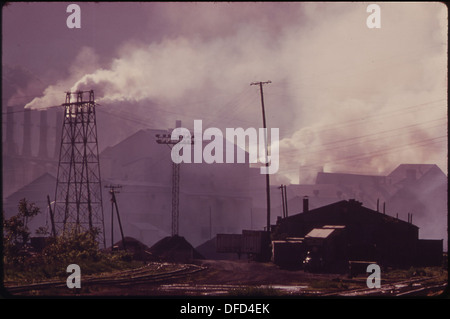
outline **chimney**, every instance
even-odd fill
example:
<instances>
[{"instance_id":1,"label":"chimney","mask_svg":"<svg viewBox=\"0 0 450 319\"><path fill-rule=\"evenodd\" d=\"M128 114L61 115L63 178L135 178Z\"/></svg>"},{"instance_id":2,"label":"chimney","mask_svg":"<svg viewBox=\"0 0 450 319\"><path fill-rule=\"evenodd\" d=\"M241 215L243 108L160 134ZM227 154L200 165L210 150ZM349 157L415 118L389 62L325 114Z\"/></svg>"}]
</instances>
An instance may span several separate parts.
<instances>
[{"instance_id":1,"label":"chimney","mask_svg":"<svg viewBox=\"0 0 450 319\"><path fill-rule=\"evenodd\" d=\"M61 145L62 131L64 119L64 113L62 112L56 112L55 135L55 145L53 158L57 160L59 157Z\"/></svg>"},{"instance_id":2,"label":"chimney","mask_svg":"<svg viewBox=\"0 0 450 319\"><path fill-rule=\"evenodd\" d=\"M7 106L6 128L6 149L5 153L8 155L16 155L17 151L14 139L14 123L13 108L9 106L8 108Z\"/></svg>"},{"instance_id":3,"label":"chimney","mask_svg":"<svg viewBox=\"0 0 450 319\"><path fill-rule=\"evenodd\" d=\"M40 111L40 132L39 151L38 156L41 158L48 158L47 141L47 129L48 131L47 123L47 111Z\"/></svg>"},{"instance_id":4,"label":"chimney","mask_svg":"<svg viewBox=\"0 0 450 319\"><path fill-rule=\"evenodd\" d=\"M31 156L31 110L29 109L25 109L24 113L23 134L22 155L23 156Z\"/></svg>"},{"instance_id":5,"label":"chimney","mask_svg":"<svg viewBox=\"0 0 450 319\"><path fill-rule=\"evenodd\" d=\"M303 199L303 210L304 214L305 212L309 212L309 201L308 196L304 196Z\"/></svg>"}]
</instances>

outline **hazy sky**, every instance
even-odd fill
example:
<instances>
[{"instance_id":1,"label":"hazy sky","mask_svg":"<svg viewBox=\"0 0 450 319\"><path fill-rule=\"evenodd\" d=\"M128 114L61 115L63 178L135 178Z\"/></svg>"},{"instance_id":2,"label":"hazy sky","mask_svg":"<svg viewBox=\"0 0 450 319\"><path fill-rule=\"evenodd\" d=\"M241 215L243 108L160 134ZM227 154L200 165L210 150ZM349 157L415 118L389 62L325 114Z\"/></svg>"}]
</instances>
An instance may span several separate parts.
<instances>
[{"instance_id":1,"label":"hazy sky","mask_svg":"<svg viewBox=\"0 0 450 319\"><path fill-rule=\"evenodd\" d=\"M267 125L280 128L280 170L276 180L298 182L299 166L316 171L321 166L325 171L376 174L388 173L401 163L433 163L447 173L447 9L441 3L379 3L381 10L381 28L368 28L366 21L370 14L366 11L368 3L297 3L293 2L283 3L167 3L123 2L79 3L81 10L81 28L69 29L66 24L68 2L28 3L24 2L3 7L2 39L3 43L3 105L21 105L34 108L43 108L64 103L64 91L80 89L94 89L102 110L131 123L136 128L167 128L180 118L186 127L192 128L194 119L202 119L204 127L262 127L259 87L249 85L255 81L273 81L264 87Z\"/></svg>"}]
</instances>

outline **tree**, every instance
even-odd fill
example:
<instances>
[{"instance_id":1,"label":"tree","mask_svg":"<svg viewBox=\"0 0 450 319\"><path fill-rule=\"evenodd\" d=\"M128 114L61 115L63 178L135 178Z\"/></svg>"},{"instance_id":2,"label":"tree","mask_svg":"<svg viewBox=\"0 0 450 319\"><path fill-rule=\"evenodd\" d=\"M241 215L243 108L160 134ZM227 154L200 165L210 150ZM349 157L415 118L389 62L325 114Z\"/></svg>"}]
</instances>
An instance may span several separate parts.
<instances>
[{"instance_id":1,"label":"tree","mask_svg":"<svg viewBox=\"0 0 450 319\"><path fill-rule=\"evenodd\" d=\"M25 198L24 198L18 202L18 214L8 219L4 220L3 224L4 232L3 234L4 238L4 251L6 259L16 263L22 261L27 252L23 248L28 242L31 234L27 225L30 219L34 217L40 213L40 209L33 203L29 204Z\"/></svg>"},{"instance_id":2,"label":"tree","mask_svg":"<svg viewBox=\"0 0 450 319\"><path fill-rule=\"evenodd\" d=\"M71 228L63 235L59 235L48 245L44 249L42 253L46 263L52 263L56 264L60 263L65 264L75 263L79 264L83 261L97 261L100 257L100 251L98 247L98 243L95 239L98 233L96 229L80 232L75 229L77 228Z\"/></svg>"}]
</instances>

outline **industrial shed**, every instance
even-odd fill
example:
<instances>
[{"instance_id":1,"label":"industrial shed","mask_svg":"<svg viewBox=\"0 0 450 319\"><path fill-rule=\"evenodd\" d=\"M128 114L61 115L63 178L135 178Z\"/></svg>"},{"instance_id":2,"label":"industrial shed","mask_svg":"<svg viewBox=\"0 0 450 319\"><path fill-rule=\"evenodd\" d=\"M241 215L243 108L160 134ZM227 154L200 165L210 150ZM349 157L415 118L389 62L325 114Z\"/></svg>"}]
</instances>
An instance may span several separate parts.
<instances>
[{"instance_id":1,"label":"industrial shed","mask_svg":"<svg viewBox=\"0 0 450 319\"><path fill-rule=\"evenodd\" d=\"M437 266L442 264L443 240L419 240L419 228L411 223L362 206L362 203L355 200L344 200L312 210L307 209L307 202L303 212L277 221L272 234L273 243L272 247L282 247L279 242L291 238L302 238L303 251L307 253L311 248L312 238L317 242L322 242L323 251L339 251L332 258L328 260L331 265L335 262L364 261L374 261L380 265L398 267L423 266ZM329 225L339 225L340 236L335 236L336 240L329 236L337 227ZM286 258L291 258L297 261L301 258L295 254L283 258L277 256L278 260L286 262Z\"/></svg>"}]
</instances>

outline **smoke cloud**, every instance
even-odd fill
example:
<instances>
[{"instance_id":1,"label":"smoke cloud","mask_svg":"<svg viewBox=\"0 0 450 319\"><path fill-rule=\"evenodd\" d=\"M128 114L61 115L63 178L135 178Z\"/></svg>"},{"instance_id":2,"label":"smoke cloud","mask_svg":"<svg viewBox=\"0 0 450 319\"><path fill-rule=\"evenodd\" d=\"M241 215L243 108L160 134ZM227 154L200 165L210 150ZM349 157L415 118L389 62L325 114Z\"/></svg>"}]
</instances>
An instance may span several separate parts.
<instances>
[{"instance_id":1,"label":"smoke cloud","mask_svg":"<svg viewBox=\"0 0 450 319\"><path fill-rule=\"evenodd\" d=\"M369 29L366 24L367 14L365 3L315 3L295 4L261 3L208 4L157 3L149 11L164 27L155 41L137 37L123 42L108 63L100 63L99 53L91 46L81 48L69 71L69 76L48 86L41 96L27 104L26 108L43 108L61 104L61 92L94 89L98 103L108 106L138 105L126 111L138 117L152 117L153 122L165 126L179 119L191 126L196 118L216 127L262 127L259 89L249 84L254 81L273 81L263 87L268 127L280 127L280 171L272 182L298 182L299 166L314 172L300 177L301 182L308 182L317 170L386 174L401 163L436 163L446 172L447 118L446 38L447 16L445 5L437 3L381 3L382 29Z\"/></svg>"}]
</instances>

